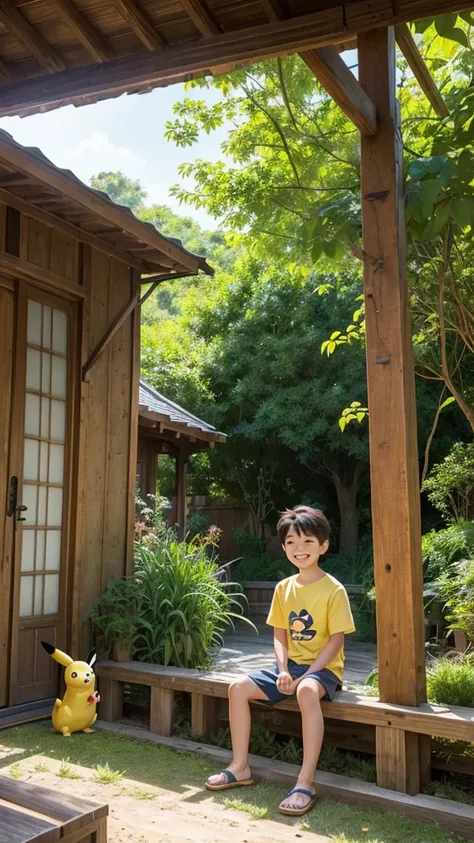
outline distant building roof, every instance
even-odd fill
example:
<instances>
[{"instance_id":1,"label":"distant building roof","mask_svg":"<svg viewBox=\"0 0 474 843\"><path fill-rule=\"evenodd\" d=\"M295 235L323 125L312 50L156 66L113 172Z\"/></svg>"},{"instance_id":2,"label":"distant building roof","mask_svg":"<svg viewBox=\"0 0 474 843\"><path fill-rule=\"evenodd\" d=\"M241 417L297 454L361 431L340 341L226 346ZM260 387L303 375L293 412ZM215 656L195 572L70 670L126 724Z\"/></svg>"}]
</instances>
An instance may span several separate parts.
<instances>
[{"instance_id":1,"label":"distant building roof","mask_svg":"<svg viewBox=\"0 0 474 843\"><path fill-rule=\"evenodd\" d=\"M145 418L154 418L168 428L180 432L189 437L211 441L225 441L226 437L224 433L217 431L215 427L198 418L151 387L141 378L139 388L139 415Z\"/></svg>"}]
</instances>

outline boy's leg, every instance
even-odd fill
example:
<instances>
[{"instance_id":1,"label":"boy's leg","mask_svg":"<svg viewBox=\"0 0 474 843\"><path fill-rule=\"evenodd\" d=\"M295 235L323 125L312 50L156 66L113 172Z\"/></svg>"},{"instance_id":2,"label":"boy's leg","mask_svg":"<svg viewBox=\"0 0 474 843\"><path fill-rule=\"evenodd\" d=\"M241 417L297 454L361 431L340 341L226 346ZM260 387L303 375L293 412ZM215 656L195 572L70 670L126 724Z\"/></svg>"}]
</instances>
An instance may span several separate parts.
<instances>
[{"instance_id":1,"label":"boy's leg","mask_svg":"<svg viewBox=\"0 0 474 843\"><path fill-rule=\"evenodd\" d=\"M314 780L322 744L324 732L324 722L320 702L326 693L326 689L314 679L309 678L302 681L297 688L297 696L302 718L303 756L303 764L297 781L296 787L314 792ZM295 793L294 795L284 800L279 807L297 809L304 808L310 801L309 797L301 793Z\"/></svg>"},{"instance_id":2,"label":"boy's leg","mask_svg":"<svg viewBox=\"0 0 474 843\"><path fill-rule=\"evenodd\" d=\"M232 682L229 688L229 715L233 755L232 761L227 768L235 777L239 781L250 778L250 771L248 763L248 753L251 723L250 702L254 700L267 701L268 697L250 677L243 677ZM227 777L221 773L208 779L208 783L215 786L227 783Z\"/></svg>"}]
</instances>

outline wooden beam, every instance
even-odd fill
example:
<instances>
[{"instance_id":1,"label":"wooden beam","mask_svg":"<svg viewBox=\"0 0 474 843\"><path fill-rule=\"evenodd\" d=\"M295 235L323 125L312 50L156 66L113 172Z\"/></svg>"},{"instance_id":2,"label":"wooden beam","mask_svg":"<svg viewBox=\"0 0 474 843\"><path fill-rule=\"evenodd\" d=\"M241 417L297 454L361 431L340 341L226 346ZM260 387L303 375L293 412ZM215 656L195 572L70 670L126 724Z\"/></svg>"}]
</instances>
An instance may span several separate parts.
<instances>
[{"instance_id":1,"label":"wooden beam","mask_svg":"<svg viewBox=\"0 0 474 843\"><path fill-rule=\"evenodd\" d=\"M90 378L90 370L105 350L115 335L120 329L130 314L134 311L137 306L141 306L154 291L158 285L163 282L167 278L162 278L151 285L140 299L140 286L136 289L129 301L122 310L117 315L101 339L91 353L83 367L82 378L87 382Z\"/></svg>"},{"instance_id":2,"label":"wooden beam","mask_svg":"<svg viewBox=\"0 0 474 843\"><path fill-rule=\"evenodd\" d=\"M47 0L48 4L54 11L61 20L74 34L93 58L98 62L109 61L113 56L113 52L102 36L76 7L71 0Z\"/></svg>"},{"instance_id":3,"label":"wooden beam","mask_svg":"<svg viewBox=\"0 0 474 843\"><path fill-rule=\"evenodd\" d=\"M178 535L181 540L186 536L187 506L186 494L187 490L187 479L188 455L184 450L180 450L176 459L176 502L178 531Z\"/></svg>"},{"instance_id":4,"label":"wooden beam","mask_svg":"<svg viewBox=\"0 0 474 843\"><path fill-rule=\"evenodd\" d=\"M160 49L165 43L163 39L151 21L134 0L113 0L115 6L122 17L130 26L140 40L150 51Z\"/></svg>"},{"instance_id":5,"label":"wooden beam","mask_svg":"<svg viewBox=\"0 0 474 843\"><path fill-rule=\"evenodd\" d=\"M376 120L375 107L335 48L330 46L308 51L299 52L300 56L325 89L342 110L363 134L374 134L376 130ZM283 20L289 16L289 11L285 0L261 0L270 21Z\"/></svg>"},{"instance_id":6,"label":"wooden beam","mask_svg":"<svg viewBox=\"0 0 474 843\"><path fill-rule=\"evenodd\" d=\"M65 70L67 66L62 59L58 57L53 49L30 24L27 20L18 10L11 0L2 0L0 4L0 21L14 38L22 42L31 52L48 72L52 73Z\"/></svg>"},{"instance_id":7,"label":"wooden beam","mask_svg":"<svg viewBox=\"0 0 474 843\"><path fill-rule=\"evenodd\" d=\"M375 105L362 88L352 72L334 47L325 47L310 51L301 52L300 56L328 93L346 115L350 119L363 135L374 135L376 131L376 114Z\"/></svg>"},{"instance_id":8,"label":"wooden beam","mask_svg":"<svg viewBox=\"0 0 474 843\"><path fill-rule=\"evenodd\" d=\"M413 37L406 23L400 23L395 28L395 34L397 43L420 86L437 115L442 118L449 116L449 111L434 80L431 75L420 53Z\"/></svg>"},{"instance_id":9,"label":"wooden beam","mask_svg":"<svg viewBox=\"0 0 474 843\"><path fill-rule=\"evenodd\" d=\"M13 169L27 174L73 200L83 207L144 243L174 259L180 265L196 273L199 269L199 261L183 249L150 228L127 211L120 208L107 199L93 192L77 180L72 178L32 151L21 148L13 141L3 136L0 142L0 159ZM109 62L96 67L96 71L113 63Z\"/></svg>"},{"instance_id":10,"label":"wooden beam","mask_svg":"<svg viewBox=\"0 0 474 843\"><path fill-rule=\"evenodd\" d=\"M374 0L362 0L332 7L328 9L286 20L235 31L201 41L175 44L144 54L135 54L110 61L97 66L76 68L47 79L40 77L3 86L0 92L0 117L24 113L40 107L45 109L57 107L71 100L83 105L87 98L117 96L124 92L165 85L201 76L222 65L238 65L338 43L345 43L358 33L426 16L472 8L472 0L398 0L395 12L392 0L377 0L374 7Z\"/></svg>"},{"instance_id":11,"label":"wooden beam","mask_svg":"<svg viewBox=\"0 0 474 843\"><path fill-rule=\"evenodd\" d=\"M221 33L221 29L212 16L203 0L181 0L182 5L202 35L217 35Z\"/></svg>"},{"instance_id":12,"label":"wooden beam","mask_svg":"<svg viewBox=\"0 0 474 843\"><path fill-rule=\"evenodd\" d=\"M364 258L364 286L366 313L366 341L372 517L377 618L379 689L381 701L416 706L426 701L423 588L421 549L421 532L414 368L406 272L406 243L404 213L403 163L398 104L396 100L395 30L391 27L377 29L359 36L359 76L361 84L377 107L378 131L374 137L361 136L361 179ZM417 789L423 773L422 744L401 737L393 723L394 732L377 733L379 769L378 780L407 793Z\"/></svg>"},{"instance_id":13,"label":"wooden beam","mask_svg":"<svg viewBox=\"0 0 474 843\"><path fill-rule=\"evenodd\" d=\"M60 292L68 298L75 300L83 299L86 295L86 291L84 287L54 272L45 269L22 258L0 251L0 272L14 278L21 278L27 280L32 280L42 288L56 292Z\"/></svg>"}]
</instances>

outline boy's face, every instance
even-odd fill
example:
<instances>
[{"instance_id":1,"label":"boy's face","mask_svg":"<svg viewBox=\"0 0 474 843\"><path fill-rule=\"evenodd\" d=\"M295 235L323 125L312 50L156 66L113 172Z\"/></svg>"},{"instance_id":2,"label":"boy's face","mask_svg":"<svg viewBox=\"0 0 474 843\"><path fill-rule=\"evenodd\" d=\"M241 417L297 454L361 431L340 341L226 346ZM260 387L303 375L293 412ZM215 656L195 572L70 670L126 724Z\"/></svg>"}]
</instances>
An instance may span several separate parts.
<instances>
[{"instance_id":1,"label":"boy's face","mask_svg":"<svg viewBox=\"0 0 474 843\"><path fill-rule=\"evenodd\" d=\"M320 556L326 552L330 543L326 540L321 545L316 536L302 533L299 536L291 527L284 542L283 548L290 562L296 566L299 570L305 570L317 564Z\"/></svg>"}]
</instances>

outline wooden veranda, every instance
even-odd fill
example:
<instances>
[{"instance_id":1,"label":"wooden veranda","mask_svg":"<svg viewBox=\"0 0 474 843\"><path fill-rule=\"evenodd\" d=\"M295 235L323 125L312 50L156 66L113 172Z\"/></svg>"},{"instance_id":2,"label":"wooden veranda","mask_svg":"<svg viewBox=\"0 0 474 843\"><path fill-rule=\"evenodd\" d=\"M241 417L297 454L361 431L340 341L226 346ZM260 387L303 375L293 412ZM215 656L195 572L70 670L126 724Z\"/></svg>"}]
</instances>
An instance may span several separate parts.
<instances>
[{"instance_id":1,"label":"wooden veranda","mask_svg":"<svg viewBox=\"0 0 474 843\"><path fill-rule=\"evenodd\" d=\"M380 702L415 707L426 701L419 490L414 379L407 287L401 135L395 88L395 54L397 41L437 114L446 114L446 107L422 60L406 23L421 17L471 9L474 4L465 0L213 0L139 0L80 1L80 10L73 0L4 0L0 5L0 115L26 115L70 104L79 105L229 70L246 63L298 52L336 102L361 131L362 194L368 395L370 414L370 452L375 575L378 611L378 650ZM416 794L429 766L429 734L403 729L387 719L377 726L378 784ZM341 57L340 50L357 47L359 60L358 82ZM50 201L54 203L57 187L50 185Z\"/></svg>"}]
</instances>

